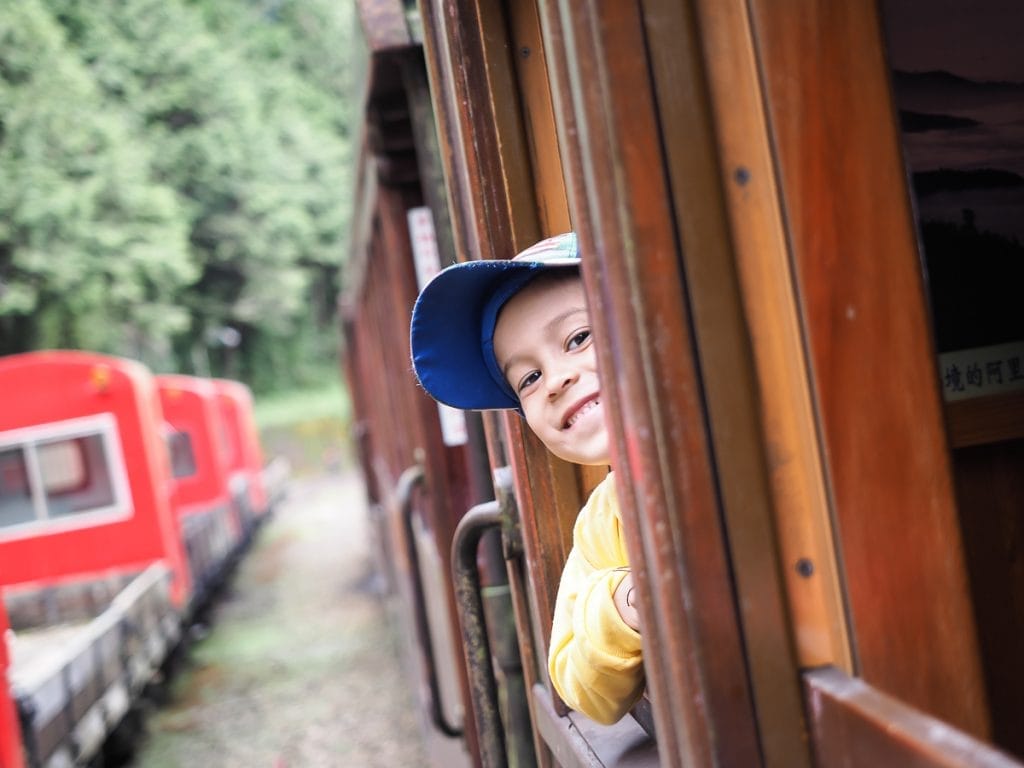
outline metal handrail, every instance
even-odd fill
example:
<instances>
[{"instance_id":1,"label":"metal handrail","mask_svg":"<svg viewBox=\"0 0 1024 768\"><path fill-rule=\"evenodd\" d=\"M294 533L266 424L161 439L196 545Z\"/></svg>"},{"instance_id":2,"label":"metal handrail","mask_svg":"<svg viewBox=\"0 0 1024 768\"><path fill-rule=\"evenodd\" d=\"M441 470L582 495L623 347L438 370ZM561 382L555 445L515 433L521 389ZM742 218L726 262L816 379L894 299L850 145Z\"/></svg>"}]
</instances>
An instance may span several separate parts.
<instances>
[{"instance_id":1,"label":"metal handrail","mask_svg":"<svg viewBox=\"0 0 1024 768\"><path fill-rule=\"evenodd\" d=\"M415 464L404 470L397 484L396 494L399 503L407 555L411 570L410 586L412 594L414 625L419 647L423 656L429 712L434 725L441 733L453 738L462 738L463 730L448 723L443 709L432 641L430 635L428 617L413 523L413 497L415 489L425 481L425 473L421 464Z\"/></svg>"},{"instance_id":2,"label":"metal handrail","mask_svg":"<svg viewBox=\"0 0 1024 768\"><path fill-rule=\"evenodd\" d=\"M493 676L480 581L477 565L477 552L480 539L489 529L502 526L502 517L498 501L490 501L471 508L457 525L452 546L452 569L457 606L459 613L472 704L484 768L507 768L504 733L501 721L497 686Z\"/></svg>"}]
</instances>

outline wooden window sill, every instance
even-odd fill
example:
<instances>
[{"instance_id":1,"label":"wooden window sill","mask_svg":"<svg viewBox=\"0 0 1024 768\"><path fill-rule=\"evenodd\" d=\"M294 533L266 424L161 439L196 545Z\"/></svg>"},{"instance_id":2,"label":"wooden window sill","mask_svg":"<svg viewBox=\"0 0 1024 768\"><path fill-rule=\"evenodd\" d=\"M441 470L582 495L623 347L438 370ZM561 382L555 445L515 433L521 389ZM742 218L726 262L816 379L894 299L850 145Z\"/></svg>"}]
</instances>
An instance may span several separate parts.
<instances>
[{"instance_id":1,"label":"wooden window sill","mask_svg":"<svg viewBox=\"0 0 1024 768\"><path fill-rule=\"evenodd\" d=\"M1024 438L1024 392L1019 391L1003 394L951 402L945 405L945 411L950 444L954 449L997 442L1005 440Z\"/></svg>"},{"instance_id":2,"label":"wooden window sill","mask_svg":"<svg viewBox=\"0 0 1024 768\"><path fill-rule=\"evenodd\" d=\"M614 725L603 726L574 711L563 717L556 714L551 696L545 687L539 684L533 687L536 722L539 731L559 765L569 768L654 768L659 765L657 744L632 717L626 717Z\"/></svg>"}]
</instances>

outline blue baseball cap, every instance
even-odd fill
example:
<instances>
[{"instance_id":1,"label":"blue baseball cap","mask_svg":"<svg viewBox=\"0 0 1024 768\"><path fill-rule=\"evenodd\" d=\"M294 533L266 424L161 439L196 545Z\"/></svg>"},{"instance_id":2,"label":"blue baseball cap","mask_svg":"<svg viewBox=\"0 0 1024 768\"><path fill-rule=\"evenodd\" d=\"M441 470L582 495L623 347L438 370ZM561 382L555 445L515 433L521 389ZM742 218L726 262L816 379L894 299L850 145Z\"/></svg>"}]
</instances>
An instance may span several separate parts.
<instances>
[{"instance_id":1,"label":"blue baseball cap","mask_svg":"<svg viewBox=\"0 0 1024 768\"><path fill-rule=\"evenodd\" d=\"M478 260L459 263L442 270L422 289L413 309L410 334L413 367L421 386L437 401L457 408L473 410L520 409L519 399L504 377L493 350L493 336L500 309L525 285L544 271L555 269L578 269L580 262L577 237L571 232L546 239L528 248L510 260Z\"/></svg>"}]
</instances>

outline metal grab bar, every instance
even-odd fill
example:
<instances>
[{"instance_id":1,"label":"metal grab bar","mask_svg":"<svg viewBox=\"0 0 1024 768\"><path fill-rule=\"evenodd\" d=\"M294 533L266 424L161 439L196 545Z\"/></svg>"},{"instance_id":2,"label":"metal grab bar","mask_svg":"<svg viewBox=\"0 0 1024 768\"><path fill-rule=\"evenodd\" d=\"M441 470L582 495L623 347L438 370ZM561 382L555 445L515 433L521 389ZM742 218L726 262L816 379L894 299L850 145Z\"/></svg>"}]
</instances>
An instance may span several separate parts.
<instances>
[{"instance_id":1,"label":"metal grab bar","mask_svg":"<svg viewBox=\"0 0 1024 768\"><path fill-rule=\"evenodd\" d=\"M459 615L472 704L484 768L508 768L497 688L491 668L491 656L486 627L480 581L477 566L477 550L481 537L489 530L503 523L498 501L490 501L471 508L457 525L452 546L452 568L457 607Z\"/></svg>"},{"instance_id":2,"label":"metal grab bar","mask_svg":"<svg viewBox=\"0 0 1024 768\"><path fill-rule=\"evenodd\" d=\"M407 556L410 566L414 624L418 645L423 655L429 711L436 728L448 737L459 738L463 735L463 730L449 724L443 710L433 648L429 630L429 620L426 608L426 598L423 590L422 579L412 520L412 502L415 489L425 481L425 473L421 464L415 464L404 470L397 484L396 494L399 504Z\"/></svg>"}]
</instances>

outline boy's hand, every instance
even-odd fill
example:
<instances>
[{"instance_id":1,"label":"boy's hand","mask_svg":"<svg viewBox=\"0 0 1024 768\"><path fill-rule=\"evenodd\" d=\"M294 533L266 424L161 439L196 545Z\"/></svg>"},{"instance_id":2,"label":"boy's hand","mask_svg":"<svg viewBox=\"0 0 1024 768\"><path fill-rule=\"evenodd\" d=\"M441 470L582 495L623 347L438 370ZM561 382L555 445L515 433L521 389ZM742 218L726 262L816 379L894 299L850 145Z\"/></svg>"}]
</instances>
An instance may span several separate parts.
<instances>
[{"instance_id":1,"label":"boy's hand","mask_svg":"<svg viewBox=\"0 0 1024 768\"><path fill-rule=\"evenodd\" d=\"M637 607L636 592L631 573L627 573L614 592L613 599L620 616L627 625L636 631L640 632L640 622Z\"/></svg>"}]
</instances>

